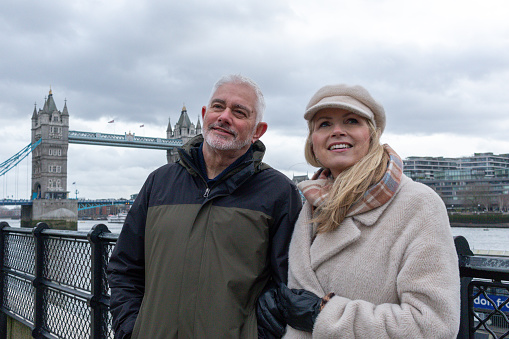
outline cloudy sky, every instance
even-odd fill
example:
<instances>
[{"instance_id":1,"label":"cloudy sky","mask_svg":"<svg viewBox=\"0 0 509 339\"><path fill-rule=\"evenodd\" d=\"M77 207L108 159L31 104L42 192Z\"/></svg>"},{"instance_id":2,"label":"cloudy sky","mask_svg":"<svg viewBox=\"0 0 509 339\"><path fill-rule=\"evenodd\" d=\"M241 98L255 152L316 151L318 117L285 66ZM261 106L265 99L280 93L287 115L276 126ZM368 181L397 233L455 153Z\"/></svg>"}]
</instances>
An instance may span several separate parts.
<instances>
[{"instance_id":1,"label":"cloudy sky","mask_svg":"<svg viewBox=\"0 0 509 339\"><path fill-rule=\"evenodd\" d=\"M314 172L313 168L305 164L302 149L307 130L302 111L313 93L324 84L343 83L364 85L384 107L387 114L387 127L381 141L388 143L402 156L468 156L478 152L509 153L509 25L507 0L463 1L441 0L414 1L396 0L288 0L142 1L54 0L50 2L31 0L3 0L0 4L0 91L0 162L4 161L30 143L30 119L35 105L41 109L51 86L57 107L61 111L67 99L71 130L123 134L129 131L141 136L164 137L168 121L176 123L184 103L192 121L196 123L214 82L223 74L240 73L254 79L265 92L269 129L262 139L267 147L266 162L290 176ZM165 151L76 145L70 144L68 164L68 189L82 198L125 198L138 191L148 174L166 162ZM29 194L29 159L0 178L0 197L27 198Z\"/></svg>"}]
</instances>

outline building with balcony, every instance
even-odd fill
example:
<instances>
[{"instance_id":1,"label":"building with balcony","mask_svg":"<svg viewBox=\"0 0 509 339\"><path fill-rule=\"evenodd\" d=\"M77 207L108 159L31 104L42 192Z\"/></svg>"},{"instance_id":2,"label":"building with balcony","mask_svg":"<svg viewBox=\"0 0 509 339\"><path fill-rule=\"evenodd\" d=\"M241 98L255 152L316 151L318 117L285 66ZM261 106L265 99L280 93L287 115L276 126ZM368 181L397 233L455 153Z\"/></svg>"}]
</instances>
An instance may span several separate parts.
<instances>
[{"instance_id":1,"label":"building with balcony","mask_svg":"<svg viewBox=\"0 0 509 339\"><path fill-rule=\"evenodd\" d=\"M493 153L477 153L470 157L453 158L433 157L410 157L404 160L404 173L414 180L427 185L435 190L443 200L449 210L458 211L509 211L509 154L494 155Z\"/></svg>"}]
</instances>

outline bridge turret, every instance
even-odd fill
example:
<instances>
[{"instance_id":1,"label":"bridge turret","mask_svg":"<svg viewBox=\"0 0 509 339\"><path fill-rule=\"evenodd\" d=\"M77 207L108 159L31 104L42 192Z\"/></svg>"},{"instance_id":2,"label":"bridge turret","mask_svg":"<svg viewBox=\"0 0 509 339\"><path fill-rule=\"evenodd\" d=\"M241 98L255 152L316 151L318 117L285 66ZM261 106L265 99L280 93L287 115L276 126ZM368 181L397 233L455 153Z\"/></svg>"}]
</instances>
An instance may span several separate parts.
<instances>
[{"instance_id":1,"label":"bridge turret","mask_svg":"<svg viewBox=\"0 0 509 339\"><path fill-rule=\"evenodd\" d=\"M198 118L198 122L196 126L191 121L188 115L186 106L183 105L180 116L178 121L175 125L172 132L170 120L167 130L167 138L181 139L183 143L185 143L192 138L197 135L201 133L201 126L199 116ZM168 150L167 155L167 159L168 163L175 162L177 159L177 154L176 150Z\"/></svg>"},{"instance_id":2,"label":"bridge turret","mask_svg":"<svg viewBox=\"0 0 509 339\"><path fill-rule=\"evenodd\" d=\"M197 135L202 133L200 119L200 115L198 115L198 119L196 127L196 133Z\"/></svg>"},{"instance_id":3,"label":"bridge turret","mask_svg":"<svg viewBox=\"0 0 509 339\"><path fill-rule=\"evenodd\" d=\"M65 98L64 102L64 106L61 116L62 123L63 127L67 130L64 134L66 138L67 137L69 128L69 115L66 101L68 101Z\"/></svg>"},{"instance_id":4,"label":"bridge turret","mask_svg":"<svg viewBox=\"0 0 509 339\"><path fill-rule=\"evenodd\" d=\"M175 126L174 133L174 138L181 138L185 142L193 137L197 135L195 125L191 121L187 113L187 110L184 104L181 113L180 118Z\"/></svg>"},{"instance_id":5,"label":"bridge turret","mask_svg":"<svg viewBox=\"0 0 509 339\"><path fill-rule=\"evenodd\" d=\"M34 109L31 120L32 122L32 130L37 126L38 120L38 116L37 111L36 104L34 104ZM32 137L33 139L33 136ZM32 141L33 143L33 140Z\"/></svg>"},{"instance_id":6,"label":"bridge turret","mask_svg":"<svg viewBox=\"0 0 509 339\"><path fill-rule=\"evenodd\" d=\"M44 105L42 109L42 112L48 112L48 101L46 96L44 99ZM50 92L51 94L51 89ZM41 111L40 112L41 114Z\"/></svg>"},{"instance_id":7,"label":"bridge turret","mask_svg":"<svg viewBox=\"0 0 509 339\"><path fill-rule=\"evenodd\" d=\"M167 138L168 139L174 138L173 137L173 133L171 125L171 118L169 118L169 120L166 132Z\"/></svg>"},{"instance_id":8,"label":"bridge turret","mask_svg":"<svg viewBox=\"0 0 509 339\"><path fill-rule=\"evenodd\" d=\"M69 116L68 111L67 105L66 102L67 101L65 98L64 103L64 107L62 113L63 116Z\"/></svg>"},{"instance_id":9,"label":"bridge turret","mask_svg":"<svg viewBox=\"0 0 509 339\"><path fill-rule=\"evenodd\" d=\"M34 110L32 116L32 120L36 120L37 118L37 110L36 103L34 103Z\"/></svg>"},{"instance_id":10,"label":"bridge turret","mask_svg":"<svg viewBox=\"0 0 509 339\"><path fill-rule=\"evenodd\" d=\"M47 112L49 113L53 113L54 111L58 111L56 105L54 101L53 96L51 89L50 89L47 101Z\"/></svg>"}]
</instances>

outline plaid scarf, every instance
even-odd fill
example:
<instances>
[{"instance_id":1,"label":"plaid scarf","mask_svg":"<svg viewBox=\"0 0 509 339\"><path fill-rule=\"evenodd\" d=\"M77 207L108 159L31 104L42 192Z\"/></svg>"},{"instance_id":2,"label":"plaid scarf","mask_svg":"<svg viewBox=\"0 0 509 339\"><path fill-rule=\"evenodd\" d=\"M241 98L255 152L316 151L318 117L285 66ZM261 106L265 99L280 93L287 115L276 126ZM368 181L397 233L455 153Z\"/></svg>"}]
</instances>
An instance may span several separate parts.
<instances>
[{"instance_id":1,"label":"plaid scarf","mask_svg":"<svg viewBox=\"0 0 509 339\"><path fill-rule=\"evenodd\" d=\"M380 181L376 184L368 189L360 201L351 206L347 214L348 217L366 212L381 206L389 201L396 191L400 183L403 169L403 164L401 159L394 150L386 144L382 146L389 156L389 160L386 172ZM320 206L326 199L333 184L334 180L330 174L330 170L325 169L313 176L312 180L303 181L297 185L308 202L312 205L316 207Z\"/></svg>"}]
</instances>

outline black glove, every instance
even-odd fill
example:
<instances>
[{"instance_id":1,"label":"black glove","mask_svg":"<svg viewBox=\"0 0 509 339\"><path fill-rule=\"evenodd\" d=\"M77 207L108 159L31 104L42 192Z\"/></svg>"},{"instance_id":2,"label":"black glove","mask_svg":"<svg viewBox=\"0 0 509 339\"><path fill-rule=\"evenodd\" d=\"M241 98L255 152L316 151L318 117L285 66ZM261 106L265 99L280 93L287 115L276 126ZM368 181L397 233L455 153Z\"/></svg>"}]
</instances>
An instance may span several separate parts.
<instances>
[{"instance_id":1,"label":"black glove","mask_svg":"<svg viewBox=\"0 0 509 339\"><path fill-rule=\"evenodd\" d=\"M289 289L285 284L280 284L276 294L278 306L283 317L287 324L296 329L301 331L312 332L314 324L320 310L322 299L317 296L313 293L302 289Z\"/></svg>"},{"instance_id":2,"label":"black glove","mask_svg":"<svg viewBox=\"0 0 509 339\"><path fill-rule=\"evenodd\" d=\"M277 287L273 285L265 289L260 296L257 303L257 315L259 338L271 338L274 336L277 338L281 338L285 332L286 328L286 323L283 318L276 303L276 293L278 289ZM270 332L270 334L266 332Z\"/></svg>"}]
</instances>

